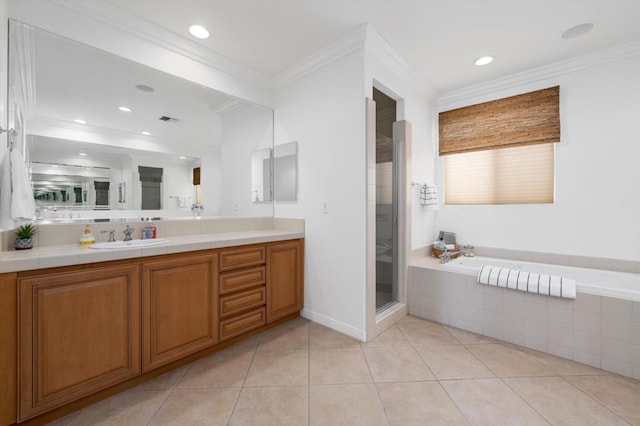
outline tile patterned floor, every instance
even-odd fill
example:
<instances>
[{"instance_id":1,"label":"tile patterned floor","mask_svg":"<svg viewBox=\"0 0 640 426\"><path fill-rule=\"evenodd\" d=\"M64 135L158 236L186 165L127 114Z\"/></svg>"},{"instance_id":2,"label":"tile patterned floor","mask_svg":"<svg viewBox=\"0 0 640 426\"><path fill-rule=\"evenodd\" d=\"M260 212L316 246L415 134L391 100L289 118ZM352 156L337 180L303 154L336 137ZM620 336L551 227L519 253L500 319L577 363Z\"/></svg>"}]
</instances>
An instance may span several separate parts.
<instances>
[{"instance_id":1,"label":"tile patterned floor","mask_svg":"<svg viewBox=\"0 0 640 426\"><path fill-rule=\"evenodd\" d=\"M251 338L236 345L58 420L55 425L333 425L390 425L481 424L500 425L523 424L640 424L640 382L557 357L414 317L407 316L370 343L363 344L327 328L300 318Z\"/></svg>"}]
</instances>

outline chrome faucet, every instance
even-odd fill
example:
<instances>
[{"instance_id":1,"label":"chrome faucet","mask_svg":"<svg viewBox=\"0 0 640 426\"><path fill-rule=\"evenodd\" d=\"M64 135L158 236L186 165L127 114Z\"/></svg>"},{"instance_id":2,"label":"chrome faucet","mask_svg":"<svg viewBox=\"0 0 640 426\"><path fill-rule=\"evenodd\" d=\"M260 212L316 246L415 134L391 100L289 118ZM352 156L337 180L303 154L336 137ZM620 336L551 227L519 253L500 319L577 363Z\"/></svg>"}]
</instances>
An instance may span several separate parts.
<instances>
[{"instance_id":1,"label":"chrome faucet","mask_svg":"<svg viewBox=\"0 0 640 426\"><path fill-rule=\"evenodd\" d=\"M131 227L129 226L131 225L126 225L126 229L122 232L125 236L123 240L124 241L131 241L132 239L131 235L135 230L135 228Z\"/></svg>"},{"instance_id":2,"label":"chrome faucet","mask_svg":"<svg viewBox=\"0 0 640 426\"><path fill-rule=\"evenodd\" d=\"M109 233L108 242L115 242L115 230L102 230L101 233Z\"/></svg>"},{"instance_id":3,"label":"chrome faucet","mask_svg":"<svg viewBox=\"0 0 640 426\"><path fill-rule=\"evenodd\" d=\"M440 256L440 264L444 264L450 261L451 259L451 254L445 249L443 253Z\"/></svg>"}]
</instances>

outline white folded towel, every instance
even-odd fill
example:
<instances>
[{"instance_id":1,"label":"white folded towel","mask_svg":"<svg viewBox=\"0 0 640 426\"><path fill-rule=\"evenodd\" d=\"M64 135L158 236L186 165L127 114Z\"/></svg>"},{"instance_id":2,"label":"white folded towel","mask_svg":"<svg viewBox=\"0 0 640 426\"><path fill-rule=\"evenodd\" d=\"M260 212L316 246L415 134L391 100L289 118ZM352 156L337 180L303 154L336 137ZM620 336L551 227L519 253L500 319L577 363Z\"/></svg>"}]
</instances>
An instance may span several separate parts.
<instances>
[{"instance_id":1,"label":"white folded towel","mask_svg":"<svg viewBox=\"0 0 640 426\"><path fill-rule=\"evenodd\" d=\"M498 276L498 287L502 287L506 288L508 279L509 269L501 269Z\"/></svg>"},{"instance_id":2,"label":"white folded towel","mask_svg":"<svg viewBox=\"0 0 640 426\"><path fill-rule=\"evenodd\" d=\"M517 290L526 292L528 291L529 273L527 272L518 271L517 286Z\"/></svg>"},{"instance_id":3,"label":"white folded towel","mask_svg":"<svg viewBox=\"0 0 640 426\"><path fill-rule=\"evenodd\" d=\"M420 187L420 204L426 208L431 211L439 210L439 202L438 191L436 186L431 184L421 184Z\"/></svg>"},{"instance_id":4,"label":"white folded towel","mask_svg":"<svg viewBox=\"0 0 640 426\"><path fill-rule=\"evenodd\" d=\"M13 221L11 217L11 179L10 156L9 150L3 154L0 164L0 229L8 230L13 228Z\"/></svg>"},{"instance_id":5,"label":"white folded towel","mask_svg":"<svg viewBox=\"0 0 640 426\"><path fill-rule=\"evenodd\" d=\"M5 153L0 164L0 227L6 229L12 229L16 223L33 220L35 215L35 203L32 188L27 169L22 156L17 149L12 149Z\"/></svg>"},{"instance_id":6,"label":"white folded towel","mask_svg":"<svg viewBox=\"0 0 640 426\"><path fill-rule=\"evenodd\" d=\"M478 274L477 279L478 283L517 290L537 294L574 299L576 298L576 285L575 280L557 276L519 271L495 266L484 265Z\"/></svg>"}]
</instances>

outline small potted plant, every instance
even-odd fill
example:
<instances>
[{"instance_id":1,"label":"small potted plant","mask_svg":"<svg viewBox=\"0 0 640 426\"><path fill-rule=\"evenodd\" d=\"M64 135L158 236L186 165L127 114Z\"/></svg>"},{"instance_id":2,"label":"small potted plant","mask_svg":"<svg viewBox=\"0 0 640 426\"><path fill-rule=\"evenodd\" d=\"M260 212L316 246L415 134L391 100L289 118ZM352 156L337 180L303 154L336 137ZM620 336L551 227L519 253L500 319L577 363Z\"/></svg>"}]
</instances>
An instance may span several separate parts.
<instances>
[{"instance_id":1,"label":"small potted plant","mask_svg":"<svg viewBox=\"0 0 640 426\"><path fill-rule=\"evenodd\" d=\"M14 232L15 236L14 248L17 250L22 250L29 249L33 248L33 238L37 233L37 229L35 225L31 223L23 225L16 228Z\"/></svg>"}]
</instances>

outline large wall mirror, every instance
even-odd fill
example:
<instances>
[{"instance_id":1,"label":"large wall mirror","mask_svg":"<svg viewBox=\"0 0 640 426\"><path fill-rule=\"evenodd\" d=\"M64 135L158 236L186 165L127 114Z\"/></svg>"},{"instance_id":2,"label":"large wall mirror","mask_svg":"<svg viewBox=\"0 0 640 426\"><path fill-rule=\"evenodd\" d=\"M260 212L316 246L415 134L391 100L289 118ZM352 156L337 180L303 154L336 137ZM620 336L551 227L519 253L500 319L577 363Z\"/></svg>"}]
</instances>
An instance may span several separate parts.
<instances>
[{"instance_id":1,"label":"large wall mirror","mask_svg":"<svg viewBox=\"0 0 640 426\"><path fill-rule=\"evenodd\" d=\"M263 107L37 28L12 20L10 24L9 51L9 124L19 132L14 147L21 150L30 171L39 219L57 219L194 216L192 206L199 202L204 208L203 216L273 216L273 202L252 203L252 152L273 149L273 110Z\"/></svg>"}]
</instances>

